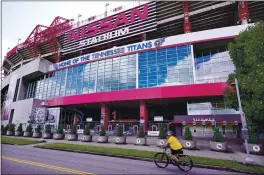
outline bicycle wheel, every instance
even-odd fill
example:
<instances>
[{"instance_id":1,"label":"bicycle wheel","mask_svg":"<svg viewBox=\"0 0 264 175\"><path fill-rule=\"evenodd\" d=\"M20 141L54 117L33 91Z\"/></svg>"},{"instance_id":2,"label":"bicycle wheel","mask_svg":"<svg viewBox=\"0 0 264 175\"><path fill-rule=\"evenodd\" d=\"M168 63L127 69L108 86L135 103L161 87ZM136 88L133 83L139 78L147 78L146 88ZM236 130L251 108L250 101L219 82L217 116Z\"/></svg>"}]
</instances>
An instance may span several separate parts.
<instances>
[{"instance_id":1,"label":"bicycle wheel","mask_svg":"<svg viewBox=\"0 0 264 175\"><path fill-rule=\"evenodd\" d=\"M188 156L186 155L179 155L178 158L178 163L177 165L180 170L186 172L190 171L192 169L193 165L192 159Z\"/></svg>"},{"instance_id":2,"label":"bicycle wheel","mask_svg":"<svg viewBox=\"0 0 264 175\"><path fill-rule=\"evenodd\" d=\"M154 157L154 161L156 165L160 168L165 168L167 167L169 163L169 159L168 155L167 155L164 153L157 153Z\"/></svg>"}]
</instances>

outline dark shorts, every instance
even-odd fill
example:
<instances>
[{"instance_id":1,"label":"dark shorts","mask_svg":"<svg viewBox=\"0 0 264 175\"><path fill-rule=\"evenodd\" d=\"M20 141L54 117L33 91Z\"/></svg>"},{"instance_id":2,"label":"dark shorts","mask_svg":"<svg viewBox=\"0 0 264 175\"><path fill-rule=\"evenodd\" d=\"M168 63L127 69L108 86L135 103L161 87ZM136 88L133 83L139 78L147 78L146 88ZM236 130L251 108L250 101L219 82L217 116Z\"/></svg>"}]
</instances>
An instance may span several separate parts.
<instances>
[{"instance_id":1,"label":"dark shorts","mask_svg":"<svg viewBox=\"0 0 264 175\"><path fill-rule=\"evenodd\" d=\"M183 154L183 150L182 149L176 150L171 149L171 153L172 155Z\"/></svg>"}]
</instances>

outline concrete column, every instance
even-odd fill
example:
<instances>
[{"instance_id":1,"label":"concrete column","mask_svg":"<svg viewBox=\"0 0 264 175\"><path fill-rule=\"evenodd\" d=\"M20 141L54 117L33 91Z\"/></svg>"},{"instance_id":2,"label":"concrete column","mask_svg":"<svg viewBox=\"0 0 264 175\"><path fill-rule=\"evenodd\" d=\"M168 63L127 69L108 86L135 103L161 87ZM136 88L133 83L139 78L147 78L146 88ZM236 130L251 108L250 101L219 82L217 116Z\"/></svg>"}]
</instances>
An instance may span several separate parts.
<instances>
[{"instance_id":1,"label":"concrete column","mask_svg":"<svg viewBox=\"0 0 264 175\"><path fill-rule=\"evenodd\" d=\"M108 106L105 104L101 104L101 126L103 124L106 130L108 129L108 125L110 114Z\"/></svg>"},{"instance_id":2,"label":"concrete column","mask_svg":"<svg viewBox=\"0 0 264 175\"><path fill-rule=\"evenodd\" d=\"M147 103L146 105L145 101L140 101L140 125L143 126L144 126L144 132L147 132L148 130L148 114Z\"/></svg>"}]
</instances>

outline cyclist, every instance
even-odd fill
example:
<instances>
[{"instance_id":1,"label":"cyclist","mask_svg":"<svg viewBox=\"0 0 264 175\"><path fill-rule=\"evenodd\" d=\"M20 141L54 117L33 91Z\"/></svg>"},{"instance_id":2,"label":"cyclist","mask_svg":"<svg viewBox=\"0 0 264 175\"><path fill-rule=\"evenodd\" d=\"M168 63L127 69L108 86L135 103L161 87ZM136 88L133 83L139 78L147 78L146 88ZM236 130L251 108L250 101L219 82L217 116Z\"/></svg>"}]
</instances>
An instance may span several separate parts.
<instances>
[{"instance_id":1,"label":"cyclist","mask_svg":"<svg viewBox=\"0 0 264 175\"><path fill-rule=\"evenodd\" d=\"M167 140L162 147L166 147L164 148L170 147L171 151L172 158L177 161L178 161L177 157L176 156L177 154L182 153L182 148L183 148L181 143L177 140L177 138L173 136L171 131L168 131L167 134Z\"/></svg>"}]
</instances>

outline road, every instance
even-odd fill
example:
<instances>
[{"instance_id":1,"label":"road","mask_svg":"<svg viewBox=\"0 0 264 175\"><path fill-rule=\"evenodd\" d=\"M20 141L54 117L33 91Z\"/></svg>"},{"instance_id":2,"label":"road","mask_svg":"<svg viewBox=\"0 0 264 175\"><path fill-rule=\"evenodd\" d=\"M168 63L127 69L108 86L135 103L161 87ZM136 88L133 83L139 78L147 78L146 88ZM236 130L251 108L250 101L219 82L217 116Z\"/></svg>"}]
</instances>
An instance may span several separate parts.
<instances>
[{"instance_id":1,"label":"road","mask_svg":"<svg viewBox=\"0 0 264 175\"><path fill-rule=\"evenodd\" d=\"M182 173L178 168L171 165L164 169L157 168L154 163L150 162L116 158L84 154L41 149L35 148L28 146L24 146L2 145L2 174L178 174L176 173L183 174ZM237 174L239 173L234 173L222 171L205 169L198 168L194 168L189 172L184 174Z\"/></svg>"}]
</instances>

